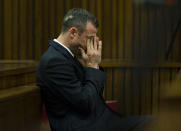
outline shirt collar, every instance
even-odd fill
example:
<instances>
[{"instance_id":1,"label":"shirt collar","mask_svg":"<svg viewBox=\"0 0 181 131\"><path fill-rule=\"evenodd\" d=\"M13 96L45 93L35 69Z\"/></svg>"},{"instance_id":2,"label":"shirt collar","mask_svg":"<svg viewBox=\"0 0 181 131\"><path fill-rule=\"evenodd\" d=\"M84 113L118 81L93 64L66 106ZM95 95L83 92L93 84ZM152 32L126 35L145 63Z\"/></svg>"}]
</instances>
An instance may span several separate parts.
<instances>
[{"instance_id":1,"label":"shirt collar","mask_svg":"<svg viewBox=\"0 0 181 131\"><path fill-rule=\"evenodd\" d=\"M64 45L61 43L56 39L52 40L54 41L61 45L62 46L74 57L74 55L69 48Z\"/></svg>"}]
</instances>

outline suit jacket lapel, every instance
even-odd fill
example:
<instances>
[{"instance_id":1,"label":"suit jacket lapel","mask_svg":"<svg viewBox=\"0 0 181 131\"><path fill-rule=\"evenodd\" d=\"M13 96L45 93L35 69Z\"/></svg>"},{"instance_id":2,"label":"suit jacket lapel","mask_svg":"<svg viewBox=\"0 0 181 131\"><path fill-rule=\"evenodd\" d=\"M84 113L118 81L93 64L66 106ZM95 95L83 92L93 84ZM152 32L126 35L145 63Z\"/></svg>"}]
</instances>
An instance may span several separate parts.
<instances>
[{"instance_id":1,"label":"suit jacket lapel","mask_svg":"<svg viewBox=\"0 0 181 131\"><path fill-rule=\"evenodd\" d=\"M62 46L58 43L52 40L49 40L49 45L53 47L57 50L67 58L73 60L73 56Z\"/></svg>"},{"instance_id":2,"label":"suit jacket lapel","mask_svg":"<svg viewBox=\"0 0 181 131\"><path fill-rule=\"evenodd\" d=\"M78 61L76 57L74 57L69 53L71 52L69 52L62 46L58 43L52 40L49 40L49 45L52 46L57 50L69 60L75 65L76 69L76 73L78 78L82 81L84 81L84 74L85 70L82 64Z\"/></svg>"}]
</instances>

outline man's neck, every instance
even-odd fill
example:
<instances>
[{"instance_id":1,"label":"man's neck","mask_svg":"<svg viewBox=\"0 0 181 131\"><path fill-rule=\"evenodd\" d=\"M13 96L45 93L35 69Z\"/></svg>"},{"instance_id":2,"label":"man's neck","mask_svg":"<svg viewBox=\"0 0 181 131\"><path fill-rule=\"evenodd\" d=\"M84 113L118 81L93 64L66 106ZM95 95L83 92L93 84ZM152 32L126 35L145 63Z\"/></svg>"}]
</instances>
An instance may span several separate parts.
<instances>
[{"instance_id":1,"label":"man's neck","mask_svg":"<svg viewBox=\"0 0 181 131\"><path fill-rule=\"evenodd\" d=\"M66 43L65 45L66 41L65 43L64 39L61 39L64 37L59 37L56 39L54 39L54 41L59 43L61 45L67 50L68 50L68 51L74 58L74 55L72 51L71 51L69 47L68 48Z\"/></svg>"},{"instance_id":2,"label":"man's neck","mask_svg":"<svg viewBox=\"0 0 181 131\"><path fill-rule=\"evenodd\" d=\"M64 35L60 34L58 38L57 39L57 40L68 48L70 49L69 46L69 42L66 40Z\"/></svg>"}]
</instances>

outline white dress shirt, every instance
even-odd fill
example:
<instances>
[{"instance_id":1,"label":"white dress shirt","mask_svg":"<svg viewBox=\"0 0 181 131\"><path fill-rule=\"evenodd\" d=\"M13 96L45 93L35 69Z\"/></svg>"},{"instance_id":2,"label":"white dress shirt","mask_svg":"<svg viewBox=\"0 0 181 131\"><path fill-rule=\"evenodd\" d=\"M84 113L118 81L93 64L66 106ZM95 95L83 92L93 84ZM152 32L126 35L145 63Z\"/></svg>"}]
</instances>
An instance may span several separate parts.
<instances>
[{"instance_id":1,"label":"white dress shirt","mask_svg":"<svg viewBox=\"0 0 181 131\"><path fill-rule=\"evenodd\" d=\"M62 46L74 57L74 55L69 48L64 45L61 43L56 39L52 40L58 43Z\"/></svg>"}]
</instances>

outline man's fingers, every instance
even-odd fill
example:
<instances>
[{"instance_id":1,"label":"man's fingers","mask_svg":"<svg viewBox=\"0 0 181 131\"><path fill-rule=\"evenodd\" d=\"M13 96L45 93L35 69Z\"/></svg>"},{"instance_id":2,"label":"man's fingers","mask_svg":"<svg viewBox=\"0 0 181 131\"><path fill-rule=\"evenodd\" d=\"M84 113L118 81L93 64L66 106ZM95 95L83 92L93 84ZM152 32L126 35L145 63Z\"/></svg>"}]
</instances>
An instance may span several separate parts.
<instances>
[{"instance_id":1,"label":"man's fingers","mask_svg":"<svg viewBox=\"0 0 181 131\"><path fill-rule=\"evenodd\" d=\"M97 50L98 46L97 48L98 44L95 36L94 38L94 49Z\"/></svg>"},{"instance_id":2,"label":"man's fingers","mask_svg":"<svg viewBox=\"0 0 181 131\"><path fill-rule=\"evenodd\" d=\"M90 39L87 39L87 50L91 49L90 48Z\"/></svg>"},{"instance_id":3,"label":"man's fingers","mask_svg":"<svg viewBox=\"0 0 181 131\"><path fill-rule=\"evenodd\" d=\"M94 47L93 42L94 44L94 39L88 39L87 42L87 50L94 49Z\"/></svg>"},{"instance_id":4,"label":"man's fingers","mask_svg":"<svg viewBox=\"0 0 181 131\"><path fill-rule=\"evenodd\" d=\"M99 41L98 48L98 50L101 54L102 50L102 41Z\"/></svg>"},{"instance_id":5,"label":"man's fingers","mask_svg":"<svg viewBox=\"0 0 181 131\"><path fill-rule=\"evenodd\" d=\"M99 37L96 36L96 41L99 42Z\"/></svg>"},{"instance_id":6,"label":"man's fingers","mask_svg":"<svg viewBox=\"0 0 181 131\"><path fill-rule=\"evenodd\" d=\"M84 48L83 50L80 46L79 49L81 52L82 57L84 58L86 55L85 50L84 52Z\"/></svg>"},{"instance_id":7,"label":"man's fingers","mask_svg":"<svg viewBox=\"0 0 181 131\"><path fill-rule=\"evenodd\" d=\"M94 42L94 38L91 38L90 41L90 49L91 49L95 48L93 46Z\"/></svg>"}]
</instances>

